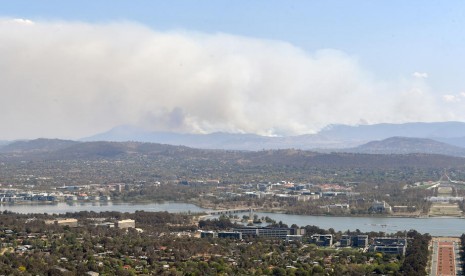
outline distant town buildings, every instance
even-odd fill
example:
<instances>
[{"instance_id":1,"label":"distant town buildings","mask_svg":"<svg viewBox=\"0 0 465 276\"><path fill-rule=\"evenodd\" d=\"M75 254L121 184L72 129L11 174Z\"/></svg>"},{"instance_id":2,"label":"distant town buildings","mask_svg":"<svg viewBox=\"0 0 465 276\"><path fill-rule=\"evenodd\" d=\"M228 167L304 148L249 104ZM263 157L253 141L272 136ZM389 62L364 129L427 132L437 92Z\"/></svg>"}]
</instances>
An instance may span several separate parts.
<instances>
[{"instance_id":1,"label":"distant town buildings","mask_svg":"<svg viewBox=\"0 0 465 276\"><path fill-rule=\"evenodd\" d=\"M371 211L381 213L390 213L392 212L392 208L389 204L384 201L374 201L371 207Z\"/></svg>"},{"instance_id":2,"label":"distant town buildings","mask_svg":"<svg viewBox=\"0 0 465 276\"><path fill-rule=\"evenodd\" d=\"M445 196L438 196L440 197L430 196L432 197L427 197L426 200L432 202L436 202L447 203L453 201L463 201L463 197L459 197Z\"/></svg>"},{"instance_id":3,"label":"distant town buildings","mask_svg":"<svg viewBox=\"0 0 465 276\"><path fill-rule=\"evenodd\" d=\"M217 238L217 232L213 231L201 231L200 233L200 237L203 238Z\"/></svg>"},{"instance_id":4,"label":"distant town buildings","mask_svg":"<svg viewBox=\"0 0 465 276\"><path fill-rule=\"evenodd\" d=\"M123 229L128 228L135 228L135 220L130 219L126 219L124 220L120 220L116 221L115 226L117 228Z\"/></svg>"},{"instance_id":5,"label":"distant town buildings","mask_svg":"<svg viewBox=\"0 0 465 276\"><path fill-rule=\"evenodd\" d=\"M326 205L320 206L320 208L333 209L349 209L350 207L350 205L348 204L329 204L331 205Z\"/></svg>"},{"instance_id":6,"label":"distant town buildings","mask_svg":"<svg viewBox=\"0 0 465 276\"><path fill-rule=\"evenodd\" d=\"M27 191L20 189L0 189L0 202L14 203L41 202L78 201L109 201L112 199L109 195L111 187L107 186L103 186L96 184L97 185L74 186L65 186L54 188L54 191Z\"/></svg>"},{"instance_id":7,"label":"distant town buildings","mask_svg":"<svg viewBox=\"0 0 465 276\"><path fill-rule=\"evenodd\" d=\"M374 238L373 244L369 247L371 251L384 253L391 254L405 255L406 250L407 246L407 239L405 238L401 238L397 237L393 238L377 237L379 238Z\"/></svg>"},{"instance_id":8,"label":"distant town buildings","mask_svg":"<svg viewBox=\"0 0 465 276\"><path fill-rule=\"evenodd\" d=\"M364 248L368 246L368 235L342 235L340 242L340 246L343 247L355 247Z\"/></svg>"},{"instance_id":9,"label":"distant town buildings","mask_svg":"<svg viewBox=\"0 0 465 276\"><path fill-rule=\"evenodd\" d=\"M302 237L305 233L305 229L295 228L283 228L261 227L242 227L240 228L235 228L230 231L214 232L216 231L202 231L200 235L202 239L203 238L224 238L241 239L247 236L252 237L261 237L275 239L280 239L288 241L293 241L302 240Z\"/></svg>"},{"instance_id":10,"label":"distant town buildings","mask_svg":"<svg viewBox=\"0 0 465 276\"><path fill-rule=\"evenodd\" d=\"M61 226L77 227L78 225L78 220L76 219L70 218L68 219L63 219L47 220L46 219L45 224L53 224Z\"/></svg>"},{"instance_id":11,"label":"distant town buildings","mask_svg":"<svg viewBox=\"0 0 465 276\"><path fill-rule=\"evenodd\" d=\"M304 235L305 233L305 229L295 228L283 228L261 227L243 227L241 228L234 228L233 231L242 233L243 236L263 237L268 238L276 238L286 240L287 236L292 235Z\"/></svg>"},{"instance_id":12,"label":"distant town buildings","mask_svg":"<svg viewBox=\"0 0 465 276\"><path fill-rule=\"evenodd\" d=\"M222 231L218 232L212 231L201 231L201 238L221 238L238 239L238 240L242 239L242 234L241 232L229 231Z\"/></svg>"},{"instance_id":13,"label":"distant town buildings","mask_svg":"<svg viewBox=\"0 0 465 276\"><path fill-rule=\"evenodd\" d=\"M316 235L312 235L311 238L312 243L313 243L319 246L332 246L333 244L333 235L329 234L314 234Z\"/></svg>"}]
</instances>

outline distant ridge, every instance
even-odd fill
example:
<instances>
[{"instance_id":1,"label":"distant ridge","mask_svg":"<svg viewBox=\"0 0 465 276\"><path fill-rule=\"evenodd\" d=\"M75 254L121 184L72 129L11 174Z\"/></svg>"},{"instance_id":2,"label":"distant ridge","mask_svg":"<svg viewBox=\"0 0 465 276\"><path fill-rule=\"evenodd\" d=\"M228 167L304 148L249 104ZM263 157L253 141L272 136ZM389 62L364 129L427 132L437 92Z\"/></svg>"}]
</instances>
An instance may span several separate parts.
<instances>
[{"instance_id":1,"label":"distant ridge","mask_svg":"<svg viewBox=\"0 0 465 276\"><path fill-rule=\"evenodd\" d=\"M399 137L392 137L379 141L373 141L349 150L351 152L359 153L382 154L410 154L415 153L438 154L453 156L465 157L465 148L463 148L436 141L431 139L421 138Z\"/></svg>"},{"instance_id":2,"label":"distant ridge","mask_svg":"<svg viewBox=\"0 0 465 276\"><path fill-rule=\"evenodd\" d=\"M8 141L0 140L0 147L7 145L11 143L11 141Z\"/></svg>"},{"instance_id":3,"label":"distant ridge","mask_svg":"<svg viewBox=\"0 0 465 276\"><path fill-rule=\"evenodd\" d=\"M258 170L262 167L281 169L285 168L289 169L296 168L312 170L319 168L325 169L334 168L392 169L405 167L428 168L462 167L465 163L465 158L451 156L419 153L411 154L370 154L339 152L323 153L291 149L279 150L244 151L218 150L195 149L182 146L177 146L137 142L78 142L59 140L51 140L42 139L33 141L34 147L30 147L31 143L20 143L29 147L17 148L12 151L0 153L0 162L32 161L37 162L48 162L72 160L91 161L129 161L151 160L170 168L183 168L193 166L204 169L210 169L218 167L227 168Z\"/></svg>"},{"instance_id":4,"label":"distant ridge","mask_svg":"<svg viewBox=\"0 0 465 276\"><path fill-rule=\"evenodd\" d=\"M194 148L209 149L242 150L248 150L252 151L266 149L280 149L295 148L308 150L320 147L327 148L337 148L351 146L355 146L361 143L341 142L335 139L331 141L323 137L309 135L305 135L286 137L274 137L262 136L254 134L247 134L227 133L219 132L207 134L188 134L165 132L157 132L145 131L139 128L131 126L121 126L111 129L110 131L81 139L81 141L113 141L118 142L131 141L157 143L175 145L181 145Z\"/></svg>"},{"instance_id":5,"label":"distant ridge","mask_svg":"<svg viewBox=\"0 0 465 276\"><path fill-rule=\"evenodd\" d=\"M122 126L116 127L106 132L82 139L82 141L130 141L147 142L176 145L182 145L195 148L212 149L244 150L281 149L291 148L307 150L326 149L347 149L356 147L375 140L381 140L394 137L426 138L461 147L465 147L465 122L436 122L429 123L382 124L352 126L342 125L331 125L314 134L282 137L271 137L249 134L214 133L208 134L188 134L148 131L132 126Z\"/></svg>"},{"instance_id":6,"label":"distant ridge","mask_svg":"<svg viewBox=\"0 0 465 276\"><path fill-rule=\"evenodd\" d=\"M323 129L319 134L323 134L330 137L344 137L344 139L359 139L363 138L370 141L375 140L380 140L392 137L398 137L433 138L439 137L446 138L461 137L465 137L465 122L451 122L420 122L396 124L383 123L379 124L354 126L342 125L331 125Z\"/></svg>"},{"instance_id":7,"label":"distant ridge","mask_svg":"<svg viewBox=\"0 0 465 276\"><path fill-rule=\"evenodd\" d=\"M68 147L68 146L73 145L79 143L79 142L69 140L51 139L40 138L38 139L23 141L18 141L12 142L0 147L0 153L27 152L43 152L52 151Z\"/></svg>"}]
</instances>

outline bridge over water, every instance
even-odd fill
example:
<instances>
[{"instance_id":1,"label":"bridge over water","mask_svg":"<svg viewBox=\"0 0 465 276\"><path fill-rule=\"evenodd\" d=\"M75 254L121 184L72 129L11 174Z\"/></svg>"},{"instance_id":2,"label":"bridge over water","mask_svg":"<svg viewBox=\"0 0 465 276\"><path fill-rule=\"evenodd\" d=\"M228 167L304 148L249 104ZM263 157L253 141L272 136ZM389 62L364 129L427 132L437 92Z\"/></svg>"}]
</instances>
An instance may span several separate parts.
<instances>
[{"instance_id":1,"label":"bridge over water","mask_svg":"<svg viewBox=\"0 0 465 276\"><path fill-rule=\"evenodd\" d=\"M258 210L260 210L263 208L238 208L234 209L230 209L218 210L207 211L206 213L210 215L214 215L231 214L248 212L254 212Z\"/></svg>"}]
</instances>

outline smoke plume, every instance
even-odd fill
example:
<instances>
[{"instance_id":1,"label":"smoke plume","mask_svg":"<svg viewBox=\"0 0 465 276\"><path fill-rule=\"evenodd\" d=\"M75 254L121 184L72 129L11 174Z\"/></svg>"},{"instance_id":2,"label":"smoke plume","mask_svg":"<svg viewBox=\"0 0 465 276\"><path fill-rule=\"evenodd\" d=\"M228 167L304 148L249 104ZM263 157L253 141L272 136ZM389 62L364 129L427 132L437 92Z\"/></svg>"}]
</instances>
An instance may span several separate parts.
<instances>
[{"instance_id":1,"label":"smoke plume","mask_svg":"<svg viewBox=\"0 0 465 276\"><path fill-rule=\"evenodd\" d=\"M118 125L136 125L151 130L202 133L221 131L270 135L291 135L314 132L329 124L337 123L346 124L443 120L448 118L436 105L437 100L429 90L424 77L414 77L394 83L379 80L361 67L356 59L340 51L324 49L311 53L285 42L249 38L220 33L208 34L186 31L172 31L160 32L139 24L128 22L93 24L74 22L37 22L21 19L0 19L0 130L2 139L45 137L77 138L101 132Z\"/></svg>"}]
</instances>

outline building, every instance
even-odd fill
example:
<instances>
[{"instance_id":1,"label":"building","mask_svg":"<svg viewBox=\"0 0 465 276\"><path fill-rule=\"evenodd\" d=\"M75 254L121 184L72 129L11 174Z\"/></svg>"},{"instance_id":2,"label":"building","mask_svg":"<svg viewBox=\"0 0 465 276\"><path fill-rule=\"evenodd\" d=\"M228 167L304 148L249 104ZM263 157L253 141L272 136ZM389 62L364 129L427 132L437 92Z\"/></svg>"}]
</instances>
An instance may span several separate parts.
<instances>
[{"instance_id":1,"label":"building","mask_svg":"<svg viewBox=\"0 0 465 276\"><path fill-rule=\"evenodd\" d=\"M100 227L113 228L115 227L115 223L111 222L103 222L94 224L92 224L96 227Z\"/></svg>"},{"instance_id":2,"label":"building","mask_svg":"<svg viewBox=\"0 0 465 276\"><path fill-rule=\"evenodd\" d=\"M212 231L201 231L200 233L200 237L203 238L214 238L218 237L216 232Z\"/></svg>"},{"instance_id":3,"label":"building","mask_svg":"<svg viewBox=\"0 0 465 276\"><path fill-rule=\"evenodd\" d=\"M99 197L99 200L102 201L110 201L111 199L111 197L107 195L103 195Z\"/></svg>"},{"instance_id":4,"label":"building","mask_svg":"<svg viewBox=\"0 0 465 276\"><path fill-rule=\"evenodd\" d=\"M320 234L316 234L311 236L311 241L317 245L320 246L332 246L333 242L333 238L332 234L323 234L325 235Z\"/></svg>"},{"instance_id":5,"label":"building","mask_svg":"<svg viewBox=\"0 0 465 276\"><path fill-rule=\"evenodd\" d=\"M384 201L374 201L371 207L371 211L381 213L391 213L392 211L392 209L390 205Z\"/></svg>"},{"instance_id":6,"label":"building","mask_svg":"<svg viewBox=\"0 0 465 276\"><path fill-rule=\"evenodd\" d=\"M200 237L203 238L221 238L238 239L242 239L242 233L240 232L233 232L223 231L219 232L211 231L201 231L200 233Z\"/></svg>"},{"instance_id":7,"label":"building","mask_svg":"<svg viewBox=\"0 0 465 276\"><path fill-rule=\"evenodd\" d=\"M286 240L288 235L301 235L305 234L305 229L293 228L283 228L261 227L243 227L241 228L234 228L233 231L242 233L242 236L262 237L269 238L277 238L281 239Z\"/></svg>"},{"instance_id":8,"label":"building","mask_svg":"<svg viewBox=\"0 0 465 276\"><path fill-rule=\"evenodd\" d=\"M63 219L49 220L45 221L45 224L49 224L47 225L53 224L61 226L77 227L78 226L78 222L77 219L73 219L72 218L68 219Z\"/></svg>"},{"instance_id":9,"label":"building","mask_svg":"<svg viewBox=\"0 0 465 276\"><path fill-rule=\"evenodd\" d=\"M437 197L431 196L433 197L427 197L426 200L432 202L438 202L447 203L451 201L463 201L463 197L449 197L443 196L445 197L439 196L441 197Z\"/></svg>"},{"instance_id":10,"label":"building","mask_svg":"<svg viewBox=\"0 0 465 276\"><path fill-rule=\"evenodd\" d=\"M287 235L286 238L286 242L292 242L297 241L302 242L303 238L303 236L301 235Z\"/></svg>"},{"instance_id":11,"label":"building","mask_svg":"<svg viewBox=\"0 0 465 276\"><path fill-rule=\"evenodd\" d=\"M340 246L343 247L347 247L352 246L352 237L348 235L342 235L340 242Z\"/></svg>"},{"instance_id":12,"label":"building","mask_svg":"<svg viewBox=\"0 0 465 276\"><path fill-rule=\"evenodd\" d=\"M126 220L122 220L116 221L115 226L118 228L124 229L127 228L135 228L135 220L129 219L124 219Z\"/></svg>"},{"instance_id":13,"label":"building","mask_svg":"<svg viewBox=\"0 0 465 276\"><path fill-rule=\"evenodd\" d=\"M218 238L222 238L237 239L242 239L242 233L238 232L228 232L222 231L224 232L218 232L217 234Z\"/></svg>"},{"instance_id":14,"label":"building","mask_svg":"<svg viewBox=\"0 0 465 276\"><path fill-rule=\"evenodd\" d=\"M373 243L370 248L371 251L384 253L391 254L405 255L406 250L407 246L407 239L405 238L389 238L379 237L374 239Z\"/></svg>"},{"instance_id":15,"label":"building","mask_svg":"<svg viewBox=\"0 0 465 276\"><path fill-rule=\"evenodd\" d=\"M234 229L234 231L242 233L243 236L261 237L272 238L286 239L286 236L291 234L289 228L283 228L253 227L246 227L242 228L238 228Z\"/></svg>"},{"instance_id":16,"label":"building","mask_svg":"<svg viewBox=\"0 0 465 276\"><path fill-rule=\"evenodd\" d=\"M353 237L352 238L352 246L357 247L364 248L368 246L368 235L358 235Z\"/></svg>"},{"instance_id":17,"label":"building","mask_svg":"<svg viewBox=\"0 0 465 276\"><path fill-rule=\"evenodd\" d=\"M328 205L320 206L320 208L333 209L350 209L350 205L348 204L332 204Z\"/></svg>"},{"instance_id":18,"label":"building","mask_svg":"<svg viewBox=\"0 0 465 276\"><path fill-rule=\"evenodd\" d=\"M298 201L306 201L315 200L320 198L320 195L315 193L308 193L304 192L300 195L298 195Z\"/></svg>"}]
</instances>

